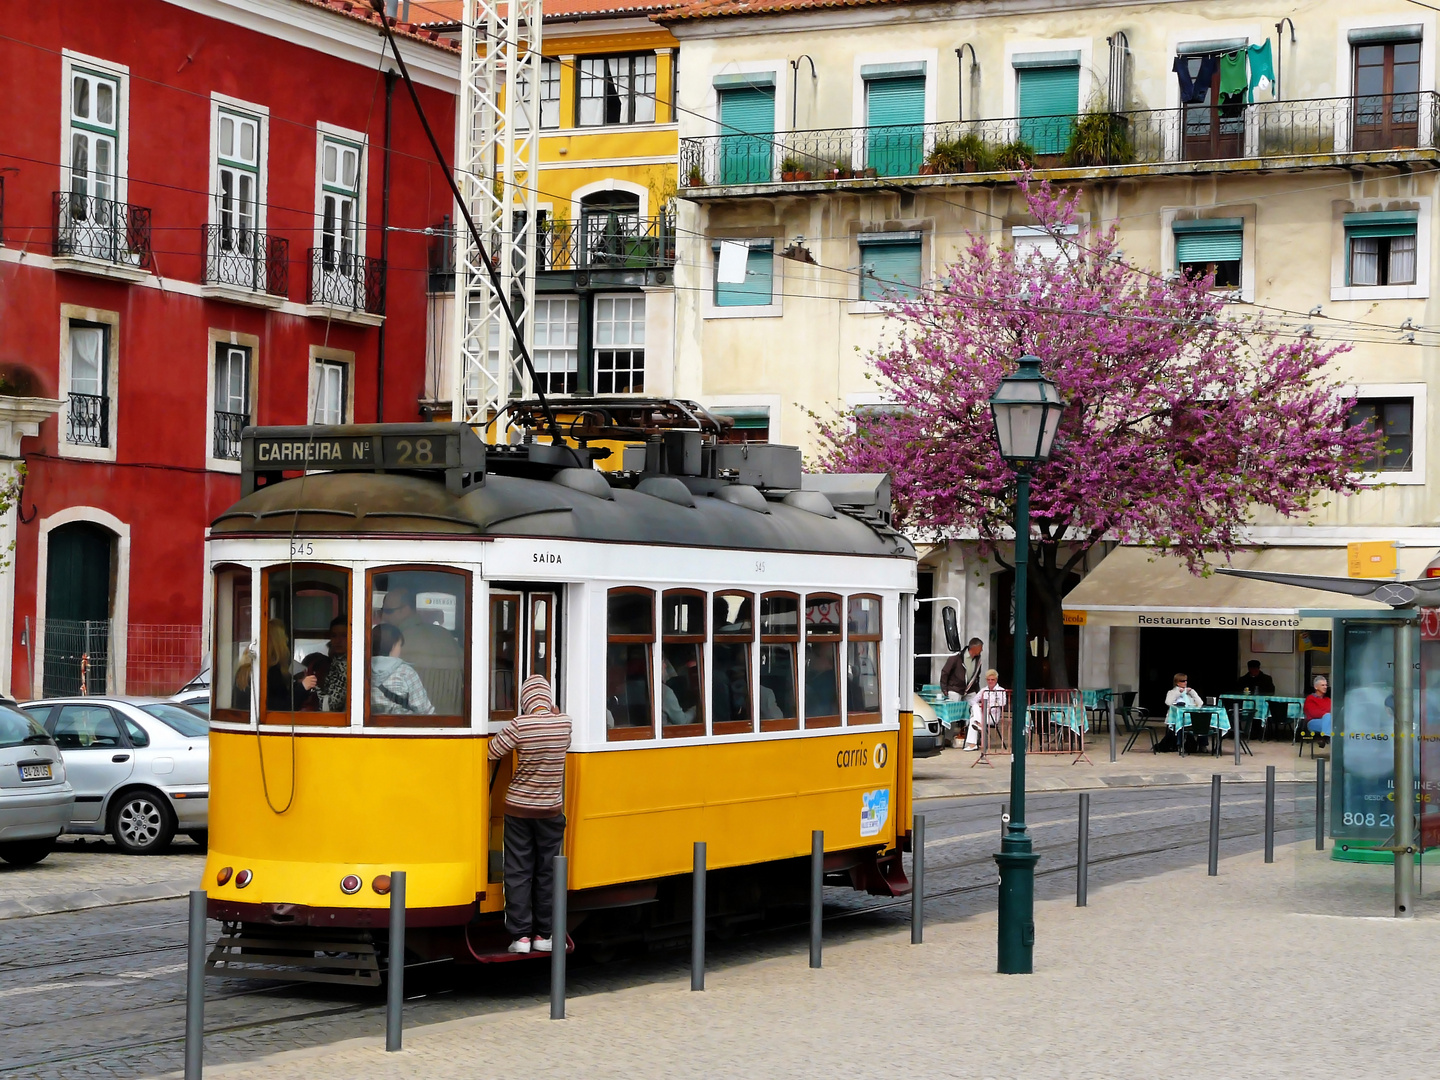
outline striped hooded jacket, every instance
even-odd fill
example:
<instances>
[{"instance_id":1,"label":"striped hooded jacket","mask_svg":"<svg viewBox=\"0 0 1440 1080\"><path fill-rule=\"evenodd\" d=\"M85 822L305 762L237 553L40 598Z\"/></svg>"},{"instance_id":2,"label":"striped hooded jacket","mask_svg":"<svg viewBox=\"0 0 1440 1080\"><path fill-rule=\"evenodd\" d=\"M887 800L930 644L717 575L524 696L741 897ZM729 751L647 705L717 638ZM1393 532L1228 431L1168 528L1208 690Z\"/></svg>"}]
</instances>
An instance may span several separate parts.
<instances>
[{"instance_id":1,"label":"striped hooded jacket","mask_svg":"<svg viewBox=\"0 0 1440 1080\"><path fill-rule=\"evenodd\" d=\"M555 712L550 685L544 677L536 675L524 680L520 695L520 714L491 739L488 754L490 760L498 760L513 750L516 754L515 771L506 796L505 811L509 816L538 818L553 817L563 813L565 756L570 745L572 721L568 715Z\"/></svg>"}]
</instances>

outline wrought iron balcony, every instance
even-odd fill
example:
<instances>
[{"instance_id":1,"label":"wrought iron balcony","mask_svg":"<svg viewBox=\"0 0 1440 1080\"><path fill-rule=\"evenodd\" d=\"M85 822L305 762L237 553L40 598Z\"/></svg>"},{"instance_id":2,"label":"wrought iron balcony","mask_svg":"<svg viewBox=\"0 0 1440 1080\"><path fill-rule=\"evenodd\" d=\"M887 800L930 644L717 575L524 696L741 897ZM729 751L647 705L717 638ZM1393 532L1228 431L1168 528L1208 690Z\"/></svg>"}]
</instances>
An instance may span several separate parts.
<instances>
[{"instance_id":1,"label":"wrought iron balcony","mask_svg":"<svg viewBox=\"0 0 1440 1080\"><path fill-rule=\"evenodd\" d=\"M108 397L70 392L68 396L67 432L66 441L70 444L105 448L109 446L108 413Z\"/></svg>"},{"instance_id":2,"label":"wrought iron balcony","mask_svg":"<svg viewBox=\"0 0 1440 1080\"><path fill-rule=\"evenodd\" d=\"M311 248L308 253L309 273L308 304L348 309L376 316L385 314L385 265L381 260L324 248Z\"/></svg>"},{"instance_id":3,"label":"wrought iron balcony","mask_svg":"<svg viewBox=\"0 0 1440 1080\"><path fill-rule=\"evenodd\" d=\"M1405 149L1440 148L1440 94L1427 92L1235 105L1191 105L1170 109L803 131L763 136L737 133L681 140L680 177L688 187L722 187L955 173L1010 173L1028 164L1037 169L1076 169L1136 165L1172 165L1233 160L1358 155Z\"/></svg>"},{"instance_id":4,"label":"wrought iron balcony","mask_svg":"<svg viewBox=\"0 0 1440 1080\"><path fill-rule=\"evenodd\" d=\"M217 410L214 413L214 432L213 457L222 460L240 460L241 452L241 433L249 421L249 417L242 413L234 413Z\"/></svg>"},{"instance_id":5,"label":"wrought iron balcony","mask_svg":"<svg viewBox=\"0 0 1440 1080\"><path fill-rule=\"evenodd\" d=\"M544 270L656 269L673 267L676 259L675 226L673 217L666 215L647 217L623 213L607 212L586 214L578 221L543 221L537 240L537 268Z\"/></svg>"},{"instance_id":6,"label":"wrought iron balcony","mask_svg":"<svg viewBox=\"0 0 1440 1080\"><path fill-rule=\"evenodd\" d=\"M81 193L60 191L53 194L53 254L58 257L79 257L147 271L152 268L150 209Z\"/></svg>"},{"instance_id":7,"label":"wrought iron balcony","mask_svg":"<svg viewBox=\"0 0 1440 1080\"><path fill-rule=\"evenodd\" d=\"M288 242L285 238L244 228L216 224L203 226L205 257L203 284L228 286L283 298L288 297Z\"/></svg>"}]
</instances>

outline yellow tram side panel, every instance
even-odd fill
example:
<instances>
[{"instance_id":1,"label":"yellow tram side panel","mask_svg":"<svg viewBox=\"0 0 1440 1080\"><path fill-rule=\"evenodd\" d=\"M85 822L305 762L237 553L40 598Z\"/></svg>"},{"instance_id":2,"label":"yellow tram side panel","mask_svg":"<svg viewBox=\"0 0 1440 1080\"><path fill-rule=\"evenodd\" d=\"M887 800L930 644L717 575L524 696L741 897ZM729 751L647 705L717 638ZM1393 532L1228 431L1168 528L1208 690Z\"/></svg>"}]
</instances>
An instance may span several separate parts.
<instances>
[{"instance_id":1,"label":"yellow tram side panel","mask_svg":"<svg viewBox=\"0 0 1440 1080\"><path fill-rule=\"evenodd\" d=\"M370 888L375 875L407 870L407 905L415 909L471 904L486 887L485 841L488 812L486 737L376 737L369 734L299 735L212 730L210 741L210 845L203 884L211 898L247 903L287 903L329 908L388 907L388 899ZM240 890L233 875L225 886L216 886L216 873L225 866L253 871L252 883ZM347 896L338 885L347 874L358 874L365 884L357 894Z\"/></svg>"},{"instance_id":2,"label":"yellow tram side panel","mask_svg":"<svg viewBox=\"0 0 1440 1080\"><path fill-rule=\"evenodd\" d=\"M566 845L572 890L687 873L692 867L694 841L705 841L710 868L755 864L810 854L812 829L824 829L826 851L870 847L893 848L896 839L897 811L909 778L901 779L896 731L848 731L827 736L571 754L569 758Z\"/></svg>"}]
</instances>

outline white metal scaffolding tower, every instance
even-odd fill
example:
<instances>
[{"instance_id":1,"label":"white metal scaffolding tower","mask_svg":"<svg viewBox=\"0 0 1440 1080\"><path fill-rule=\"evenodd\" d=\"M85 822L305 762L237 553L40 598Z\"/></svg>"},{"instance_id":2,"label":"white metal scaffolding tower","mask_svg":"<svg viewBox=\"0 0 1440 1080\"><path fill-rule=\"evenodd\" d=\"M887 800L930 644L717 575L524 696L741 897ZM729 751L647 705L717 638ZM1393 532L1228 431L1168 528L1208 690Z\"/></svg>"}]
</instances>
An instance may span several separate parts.
<instances>
[{"instance_id":1,"label":"white metal scaffolding tower","mask_svg":"<svg viewBox=\"0 0 1440 1080\"><path fill-rule=\"evenodd\" d=\"M532 349L537 237L538 132L541 62L542 0L465 0L463 9L461 90L456 121L458 136L456 179L462 196L500 279L499 292L461 215L456 215L456 305L458 361L454 366L453 418L474 425L485 425L506 402L534 391L519 354ZM501 297L508 298L519 328L518 341L502 306Z\"/></svg>"}]
</instances>

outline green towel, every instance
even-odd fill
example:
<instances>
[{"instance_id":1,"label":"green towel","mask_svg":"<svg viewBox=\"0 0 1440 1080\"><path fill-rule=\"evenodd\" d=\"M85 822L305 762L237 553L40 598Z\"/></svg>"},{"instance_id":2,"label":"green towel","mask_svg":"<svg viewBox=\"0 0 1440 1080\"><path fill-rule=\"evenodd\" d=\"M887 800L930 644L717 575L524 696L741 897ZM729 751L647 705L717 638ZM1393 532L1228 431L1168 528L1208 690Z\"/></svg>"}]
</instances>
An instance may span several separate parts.
<instances>
[{"instance_id":1,"label":"green towel","mask_svg":"<svg viewBox=\"0 0 1440 1080\"><path fill-rule=\"evenodd\" d=\"M1248 49L1242 49L1235 52L1221 55L1218 62L1220 72L1219 93L1222 103L1241 103L1248 88L1247 63Z\"/></svg>"},{"instance_id":2,"label":"green towel","mask_svg":"<svg viewBox=\"0 0 1440 1080\"><path fill-rule=\"evenodd\" d=\"M1277 93L1276 81L1272 62L1271 41L1267 38L1263 44L1248 46L1250 75L1249 84L1252 102L1256 89L1266 89L1273 96Z\"/></svg>"}]
</instances>

